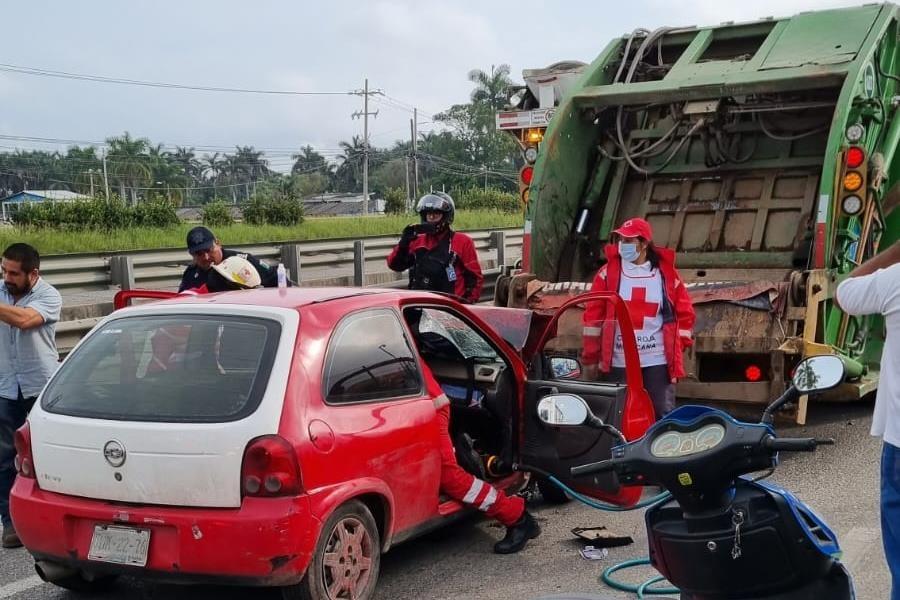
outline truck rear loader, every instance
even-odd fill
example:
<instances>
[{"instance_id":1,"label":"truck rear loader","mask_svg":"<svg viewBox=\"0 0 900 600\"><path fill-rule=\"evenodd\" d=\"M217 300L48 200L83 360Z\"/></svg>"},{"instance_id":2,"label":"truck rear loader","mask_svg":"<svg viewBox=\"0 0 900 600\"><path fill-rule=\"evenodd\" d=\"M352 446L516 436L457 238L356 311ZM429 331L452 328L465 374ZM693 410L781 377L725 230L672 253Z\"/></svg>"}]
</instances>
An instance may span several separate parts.
<instances>
[{"instance_id":1,"label":"truck rear loader","mask_svg":"<svg viewBox=\"0 0 900 600\"><path fill-rule=\"evenodd\" d=\"M859 399L875 389L885 332L882 318L850 318L833 303L834 288L849 271L900 237L900 166L896 151L900 134L900 75L897 7L889 3L854 8L808 12L788 18L706 27L641 29L611 42L568 89L543 134L528 187L522 269L499 282L497 303L514 306L547 307L560 304L560 297L585 290L604 258L603 248L613 229L631 216L647 218L654 230L654 242L677 251L677 266L689 288L697 315L693 347L684 354L688 376L677 385L680 399L764 404L784 391L794 365L807 356L837 353L864 368L864 375L831 392L825 399ZM796 408L798 422L805 422L808 401L803 397Z\"/></svg>"}]
</instances>

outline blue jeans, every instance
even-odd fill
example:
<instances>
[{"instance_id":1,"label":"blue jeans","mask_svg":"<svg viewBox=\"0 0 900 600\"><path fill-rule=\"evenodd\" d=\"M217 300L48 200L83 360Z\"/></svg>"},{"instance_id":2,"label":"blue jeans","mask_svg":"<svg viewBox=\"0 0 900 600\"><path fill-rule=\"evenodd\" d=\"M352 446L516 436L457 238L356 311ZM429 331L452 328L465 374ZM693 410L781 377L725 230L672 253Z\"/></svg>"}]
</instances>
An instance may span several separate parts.
<instances>
[{"instance_id":1,"label":"blue jeans","mask_svg":"<svg viewBox=\"0 0 900 600\"><path fill-rule=\"evenodd\" d=\"M883 448L881 471L881 510L882 536L886 560L892 576L892 589L891 600L900 600L900 449L890 444L885 442Z\"/></svg>"},{"instance_id":2,"label":"blue jeans","mask_svg":"<svg viewBox=\"0 0 900 600\"><path fill-rule=\"evenodd\" d=\"M14 461L16 453L14 445L14 432L25 423L28 414L36 398L23 399L20 394L19 399L9 399L0 397L0 520L5 529L11 524L9 509L9 495L16 476Z\"/></svg>"}]
</instances>

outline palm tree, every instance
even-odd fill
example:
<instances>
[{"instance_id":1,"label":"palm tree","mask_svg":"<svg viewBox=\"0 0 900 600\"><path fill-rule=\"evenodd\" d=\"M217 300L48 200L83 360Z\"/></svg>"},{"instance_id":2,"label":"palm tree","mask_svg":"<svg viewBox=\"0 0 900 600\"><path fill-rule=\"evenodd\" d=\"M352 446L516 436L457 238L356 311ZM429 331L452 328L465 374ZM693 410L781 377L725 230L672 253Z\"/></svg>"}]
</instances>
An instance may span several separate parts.
<instances>
[{"instance_id":1,"label":"palm tree","mask_svg":"<svg viewBox=\"0 0 900 600\"><path fill-rule=\"evenodd\" d=\"M130 189L132 203L137 204L137 188L142 184L150 183L152 173L148 153L150 142L145 138L133 139L127 131L120 137L111 137L106 140L109 148L108 155L109 162L113 165L114 179L118 182L123 199L127 198L126 191Z\"/></svg>"},{"instance_id":2,"label":"palm tree","mask_svg":"<svg viewBox=\"0 0 900 600\"><path fill-rule=\"evenodd\" d=\"M226 176L229 182L232 196L233 203L237 205L237 186L241 183L247 184L249 179L247 166L237 154L232 155L226 154L223 159L223 172Z\"/></svg>"},{"instance_id":3,"label":"palm tree","mask_svg":"<svg viewBox=\"0 0 900 600\"><path fill-rule=\"evenodd\" d=\"M339 143L342 153L338 158L340 164L334 173L335 183L338 191L357 191L361 186L360 180L362 169L362 162L366 149L361 136L353 136L352 141L350 142L343 141Z\"/></svg>"},{"instance_id":4,"label":"palm tree","mask_svg":"<svg viewBox=\"0 0 900 600\"><path fill-rule=\"evenodd\" d=\"M151 173L151 187L160 194L164 193L171 202L175 196L180 203L184 199L183 190L188 184L187 178L183 172L182 167L172 159L170 153L164 151L161 144L149 147L148 157Z\"/></svg>"},{"instance_id":5,"label":"palm tree","mask_svg":"<svg viewBox=\"0 0 900 600\"><path fill-rule=\"evenodd\" d=\"M217 195L217 186L224 173L225 167L224 159L221 157L219 152L215 152L214 154L205 156L202 162L204 163L203 168L204 173L208 175L209 180L213 186L213 192L214 200Z\"/></svg>"},{"instance_id":6,"label":"palm tree","mask_svg":"<svg viewBox=\"0 0 900 600\"><path fill-rule=\"evenodd\" d=\"M292 174L299 174L310 173L316 171L326 171L330 170L324 156L319 153L309 145L302 147L299 153L293 154L291 158L295 161L292 167Z\"/></svg>"},{"instance_id":7,"label":"palm tree","mask_svg":"<svg viewBox=\"0 0 900 600\"><path fill-rule=\"evenodd\" d=\"M247 181L254 182L267 176L271 173L267 162L263 157L264 153L261 151L257 151L251 146L236 146L235 160L240 163L241 169L246 177Z\"/></svg>"},{"instance_id":8,"label":"palm tree","mask_svg":"<svg viewBox=\"0 0 900 600\"><path fill-rule=\"evenodd\" d=\"M477 68L472 70L468 73L468 80L476 85L470 96L473 103L486 106L493 112L503 109L507 101L507 89L514 84L510 77L510 68L508 64L502 64L496 67L492 65L490 74Z\"/></svg>"},{"instance_id":9,"label":"palm tree","mask_svg":"<svg viewBox=\"0 0 900 600\"><path fill-rule=\"evenodd\" d=\"M187 181L185 199L188 204L191 199L190 187L198 186L202 182L203 168L200 161L196 157L193 147L188 148L177 146L175 152L168 154L169 160L179 166L183 175L184 180Z\"/></svg>"},{"instance_id":10,"label":"palm tree","mask_svg":"<svg viewBox=\"0 0 900 600\"><path fill-rule=\"evenodd\" d=\"M97 155L96 148L92 146L81 147L76 145L69 147L65 156L61 158L69 177L67 178L73 182L79 191L86 193L95 194L97 190L103 190L102 169L102 161Z\"/></svg>"}]
</instances>

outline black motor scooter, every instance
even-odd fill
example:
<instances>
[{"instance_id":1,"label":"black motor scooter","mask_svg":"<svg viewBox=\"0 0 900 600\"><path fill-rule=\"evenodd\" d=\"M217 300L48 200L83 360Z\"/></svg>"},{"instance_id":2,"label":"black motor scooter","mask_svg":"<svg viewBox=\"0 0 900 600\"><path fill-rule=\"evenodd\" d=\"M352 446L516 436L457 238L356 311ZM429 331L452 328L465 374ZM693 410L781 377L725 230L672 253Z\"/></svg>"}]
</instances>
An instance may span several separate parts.
<instances>
[{"instance_id":1,"label":"black motor scooter","mask_svg":"<svg viewBox=\"0 0 900 600\"><path fill-rule=\"evenodd\" d=\"M772 423L775 410L802 395L826 390L841 384L845 375L844 362L837 356L816 356L802 361L796 368L790 389L765 409L761 423L744 423L720 410L701 406L682 406L653 425L642 438L627 444L621 434L592 414L584 399L568 393L543 397L538 406L540 420L551 426L588 426L607 430L624 442L612 450L612 459L571 468L573 478L613 470L622 485L662 485L672 494L649 507L645 514L651 565L680 590L682 600L850 600L856 598L851 577L839 560L840 550L836 536L813 510L782 487L747 476L751 473L776 469L779 451L812 451L831 440L777 438ZM590 596L552 596L558 600L584 598Z\"/></svg>"}]
</instances>

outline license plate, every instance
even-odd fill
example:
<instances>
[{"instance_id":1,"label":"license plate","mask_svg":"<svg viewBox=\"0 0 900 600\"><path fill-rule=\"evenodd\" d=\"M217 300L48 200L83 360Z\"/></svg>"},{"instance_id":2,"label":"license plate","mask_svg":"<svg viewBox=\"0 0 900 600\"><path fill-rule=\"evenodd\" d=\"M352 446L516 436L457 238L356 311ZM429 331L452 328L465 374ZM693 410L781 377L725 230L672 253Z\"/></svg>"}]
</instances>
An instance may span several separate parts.
<instances>
[{"instance_id":1,"label":"license plate","mask_svg":"<svg viewBox=\"0 0 900 600\"><path fill-rule=\"evenodd\" d=\"M150 530L108 525L96 525L94 531L87 559L98 561L135 566L146 566L148 554L150 535Z\"/></svg>"}]
</instances>

